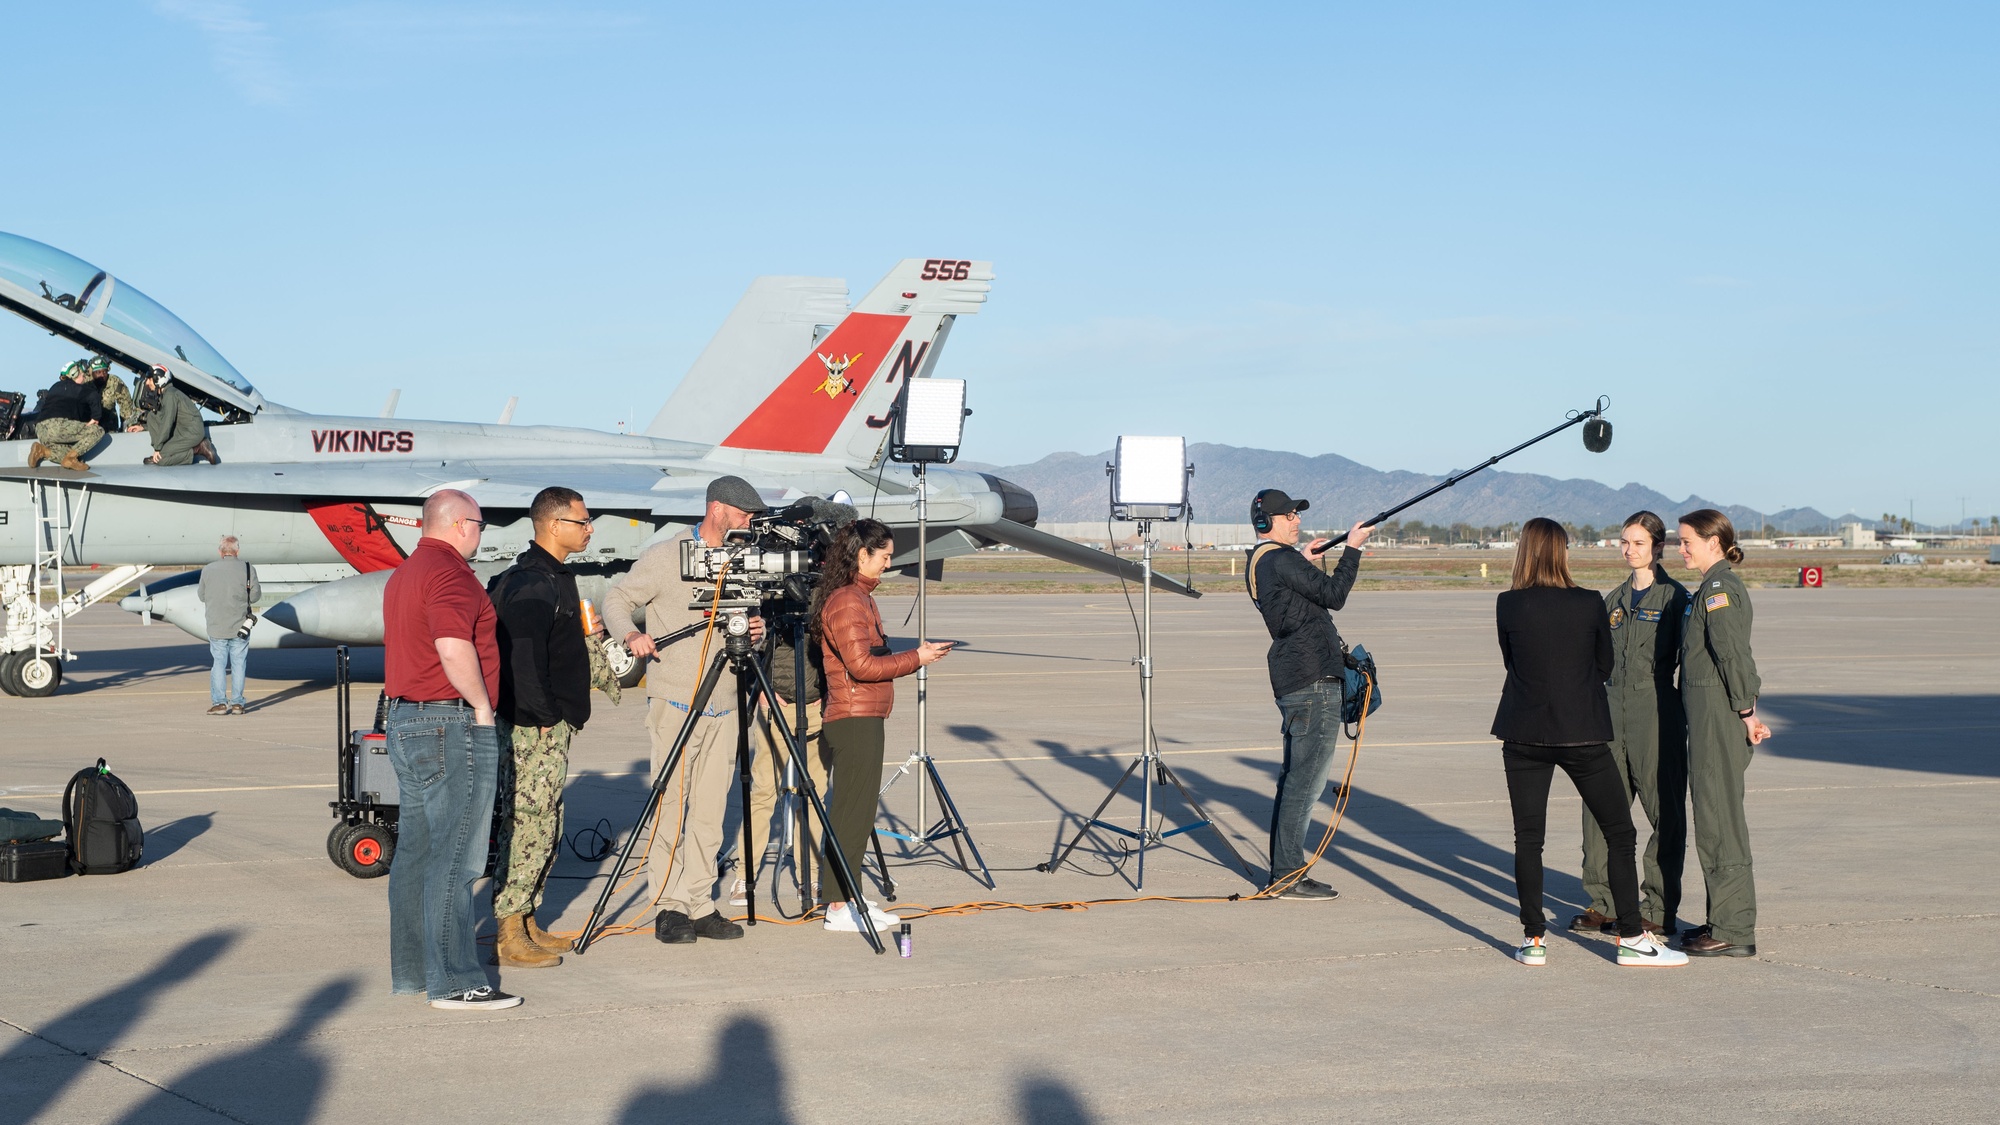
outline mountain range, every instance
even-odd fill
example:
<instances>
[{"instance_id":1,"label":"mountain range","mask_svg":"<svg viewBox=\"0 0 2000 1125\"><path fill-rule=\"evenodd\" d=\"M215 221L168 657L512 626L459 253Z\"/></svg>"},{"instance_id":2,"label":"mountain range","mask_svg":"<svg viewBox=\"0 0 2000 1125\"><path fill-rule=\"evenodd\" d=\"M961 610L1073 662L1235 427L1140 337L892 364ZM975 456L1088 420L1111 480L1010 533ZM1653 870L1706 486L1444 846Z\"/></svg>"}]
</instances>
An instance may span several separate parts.
<instances>
[{"instance_id":1,"label":"mountain range","mask_svg":"<svg viewBox=\"0 0 2000 1125\"><path fill-rule=\"evenodd\" d=\"M1542 515L1573 524L1616 527L1631 513L1648 508L1671 522L1679 514L1709 506L1725 512L1747 538L1763 527L1777 531L1828 532L1849 521L1875 529L1880 522L1851 514L1833 518L1810 507L1768 513L1696 496L1675 499L1633 482L1616 489L1599 482L1489 469L1401 514L1399 518L1439 525L1463 524L1489 528ZM1247 500L1263 487L1279 487L1310 500L1314 514L1325 512L1330 522L1307 524L1329 527L1382 511L1442 481L1444 477L1404 471L1380 471L1333 454L1310 457L1295 453L1201 443L1191 445L1193 522L1248 523ZM996 474L1032 490L1040 504L1040 519L1049 523L1104 520L1108 508L1107 452L1097 454L1055 453L1029 464L996 467L961 461L957 466Z\"/></svg>"}]
</instances>

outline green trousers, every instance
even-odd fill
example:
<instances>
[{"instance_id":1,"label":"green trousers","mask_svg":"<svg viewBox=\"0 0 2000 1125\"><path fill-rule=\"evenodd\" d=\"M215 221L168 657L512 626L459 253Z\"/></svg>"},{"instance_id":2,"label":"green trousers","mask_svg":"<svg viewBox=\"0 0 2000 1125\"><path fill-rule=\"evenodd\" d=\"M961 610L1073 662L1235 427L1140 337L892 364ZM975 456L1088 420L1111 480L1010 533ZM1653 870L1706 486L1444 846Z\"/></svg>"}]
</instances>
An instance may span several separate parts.
<instances>
[{"instance_id":1,"label":"green trousers","mask_svg":"<svg viewBox=\"0 0 2000 1125\"><path fill-rule=\"evenodd\" d=\"M104 431L98 424L63 418L49 418L37 422L35 428L36 440L43 444L58 461L73 453L79 457L86 457L103 439Z\"/></svg>"},{"instance_id":2,"label":"green trousers","mask_svg":"<svg viewBox=\"0 0 2000 1125\"><path fill-rule=\"evenodd\" d=\"M513 727L511 733L512 751L502 764L498 803L503 811L498 833L498 857L494 880L494 915L501 918L533 912L538 906L561 839L562 796L567 774L567 752L574 729L561 722L545 731L536 727Z\"/></svg>"},{"instance_id":3,"label":"green trousers","mask_svg":"<svg viewBox=\"0 0 2000 1125\"><path fill-rule=\"evenodd\" d=\"M1724 686L1689 684L1682 688L1688 721L1689 779L1697 854L1707 886L1706 918L1715 939L1735 945L1754 945L1757 909L1749 834L1744 804L1745 774L1753 756L1743 722L1730 706Z\"/></svg>"},{"instance_id":4,"label":"green trousers","mask_svg":"<svg viewBox=\"0 0 2000 1125\"><path fill-rule=\"evenodd\" d=\"M1652 829L1643 853L1641 914L1644 920L1664 927L1678 919L1687 833L1686 811L1687 767L1686 729L1680 694L1670 682L1662 685L1649 682L1608 688L1614 734L1609 748L1630 797L1637 796ZM1587 807L1582 813L1583 845L1582 881L1592 909L1601 914L1616 916L1607 873L1607 847L1601 830Z\"/></svg>"}]
</instances>

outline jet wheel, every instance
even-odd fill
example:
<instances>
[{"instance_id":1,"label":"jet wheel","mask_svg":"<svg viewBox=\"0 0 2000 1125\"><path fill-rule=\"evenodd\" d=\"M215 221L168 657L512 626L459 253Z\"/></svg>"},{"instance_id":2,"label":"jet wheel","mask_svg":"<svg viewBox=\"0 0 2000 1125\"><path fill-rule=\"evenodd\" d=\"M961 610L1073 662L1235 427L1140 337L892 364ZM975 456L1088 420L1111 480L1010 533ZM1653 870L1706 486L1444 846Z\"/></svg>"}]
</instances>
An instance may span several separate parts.
<instances>
[{"instance_id":1,"label":"jet wheel","mask_svg":"<svg viewBox=\"0 0 2000 1125\"><path fill-rule=\"evenodd\" d=\"M17 659L8 666L7 682L16 694L26 698L41 698L53 695L62 680L62 664L59 659L30 651L23 654L17 654Z\"/></svg>"},{"instance_id":2,"label":"jet wheel","mask_svg":"<svg viewBox=\"0 0 2000 1125\"><path fill-rule=\"evenodd\" d=\"M342 836L342 845L335 862L345 871L358 878L375 878L389 873L395 845L394 837L385 827L375 824L364 824L350 827Z\"/></svg>"},{"instance_id":3,"label":"jet wheel","mask_svg":"<svg viewBox=\"0 0 2000 1125\"><path fill-rule=\"evenodd\" d=\"M604 655L610 671L623 691L637 687L645 676L645 662L637 658L617 639L607 638L604 643Z\"/></svg>"},{"instance_id":4,"label":"jet wheel","mask_svg":"<svg viewBox=\"0 0 2000 1125\"><path fill-rule=\"evenodd\" d=\"M14 679L14 666L27 656L27 651L23 651L0 654L0 690L11 696L18 696L21 692Z\"/></svg>"}]
</instances>

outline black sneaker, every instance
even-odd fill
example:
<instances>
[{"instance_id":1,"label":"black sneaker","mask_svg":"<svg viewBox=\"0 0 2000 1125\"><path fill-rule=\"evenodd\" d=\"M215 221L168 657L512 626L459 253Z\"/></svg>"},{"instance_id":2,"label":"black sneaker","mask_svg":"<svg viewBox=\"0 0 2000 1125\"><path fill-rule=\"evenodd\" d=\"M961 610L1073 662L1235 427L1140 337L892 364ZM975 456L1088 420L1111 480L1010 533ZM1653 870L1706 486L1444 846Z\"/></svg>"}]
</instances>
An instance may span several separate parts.
<instances>
[{"instance_id":1,"label":"black sneaker","mask_svg":"<svg viewBox=\"0 0 2000 1125\"><path fill-rule=\"evenodd\" d=\"M1290 887L1274 897L1290 900L1331 901L1338 898L1339 892L1328 884L1309 878L1301 878Z\"/></svg>"},{"instance_id":2,"label":"black sneaker","mask_svg":"<svg viewBox=\"0 0 2000 1125\"><path fill-rule=\"evenodd\" d=\"M696 932L693 924L686 914L680 911L661 911L655 920L655 936L658 941L668 944L684 944L696 942Z\"/></svg>"},{"instance_id":3,"label":"black sneaker","mask_svg":"<svg viewBox=\"0 0 2000 1125\"><path fill-rule=\"evenodd\" d=\"M693 921L689 928L690 936L687 940L692 940L696 937L720 940L729 940L743 937L745 932L742 926L725 918L718 913L711 913Z\"/></svg>"},{"instance_id":4,"label":"black sneaker","mask_svg":"<svg viewBox=\"0 0 2000 1125\"><path fill-rule=\"evenodd\" d=\"M441 1009L474 1010L495 1010L514 1007L524 1003L521 997L503 992L491 986L482 986L428 1001L431 1007Z\"/></svg>"}]
</instances>

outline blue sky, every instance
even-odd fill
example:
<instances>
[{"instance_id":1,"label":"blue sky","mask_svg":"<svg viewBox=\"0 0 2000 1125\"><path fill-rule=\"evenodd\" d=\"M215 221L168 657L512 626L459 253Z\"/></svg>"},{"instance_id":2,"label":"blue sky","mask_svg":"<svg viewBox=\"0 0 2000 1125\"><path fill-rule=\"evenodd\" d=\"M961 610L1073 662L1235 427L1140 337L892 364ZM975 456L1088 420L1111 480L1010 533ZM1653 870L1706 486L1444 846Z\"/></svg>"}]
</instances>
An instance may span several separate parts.
<instances>
[{"instance_id":1,"label":"blue sky","mask_svg":"<svg viewBox=\"0 0 2000 1125\"><path fill-rule=\"evenodd\" d=\"M846 276L857 295L903 256L991 258L998 274L990 305L955 331L940 372L971 380L967 457L999 464L1108 447L1120 431L1347 456L1375 467L1439 472L1479 460L1609 393L1618 442L1601 458L1564 439L1507 466L1754 505L1915 514L1932 523L2000 512L1997 237L2000 10L1987 5L1688 5L1652 14L1597 5L1172 5L324 5L166 1L11 8L2 45L16 108L0 127L0 225L102 265L183 315L276 402L371 415L400 387L400 416L490 419L519 394L518 422L644 426L755 274ZM44 384L62 356L46 338L0 324L1 385Z\"/></svg>"}]
</instances>

